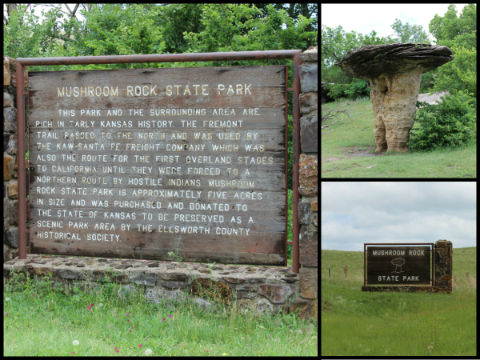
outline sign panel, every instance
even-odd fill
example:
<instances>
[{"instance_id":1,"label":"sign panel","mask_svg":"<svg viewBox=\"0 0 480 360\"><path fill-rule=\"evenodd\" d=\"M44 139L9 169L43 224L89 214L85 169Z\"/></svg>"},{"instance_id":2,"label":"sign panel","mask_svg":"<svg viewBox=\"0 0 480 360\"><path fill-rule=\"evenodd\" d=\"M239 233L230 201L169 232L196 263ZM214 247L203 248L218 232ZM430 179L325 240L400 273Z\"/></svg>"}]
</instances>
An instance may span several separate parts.
<instances>
[{"instance_id":1,"label":"sign panel","mask_svg":"<svg viewBox=\"0 0 480 360\"><path fill-rule=\"evenodd\" d=\"M29 72L29 146L30 182L29 189L31 210L30 241L33 252L80 255L167 259L171 250L186 260L243 263L285 264L286 190L286 128L286 66L258 66L249 67L184 68L38 72Z\"/></svg>"},{"instance_id":2,"label":"sign panel","mask_svg":"<svg viewBox=\"0 0 480 360\"><path fill-rule=\"evenodd\" d=\"M390 285L420 285L431 284L431 246L396 246L393 243L392 246L376 246L368 245L366 248L366 256L367 261L366 265L367 285L377 285L381 284Z\"/></svg>"}]
</instances>

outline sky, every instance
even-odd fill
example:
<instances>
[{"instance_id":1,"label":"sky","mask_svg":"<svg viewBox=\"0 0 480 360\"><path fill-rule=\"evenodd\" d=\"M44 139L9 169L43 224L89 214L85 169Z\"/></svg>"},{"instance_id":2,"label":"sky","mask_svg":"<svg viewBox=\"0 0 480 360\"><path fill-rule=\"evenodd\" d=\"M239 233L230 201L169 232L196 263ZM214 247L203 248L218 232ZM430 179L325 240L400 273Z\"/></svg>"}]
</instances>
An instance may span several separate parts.
<instances>
[{"instance_id":1,"label":"sky","mask_svg":"<svg viewBox=\"0 0 480 360\"><path fill-rule=\"evenodd\" d=\"M322 249L355 251L363 251L363 243L387 242L406 242L429 243L444 239L452 241L454 248L476 246L476 182L323 182L321 186L321 202L322 210L321 243Z\"/></svg>"},{"instance_id":2,"label":"sky","mask_svg":"<svg viewBox=\"0 0 480 360\"><path fill-rule=\"evenodd\" d=\"M341 25L346 32L355 31L362 34L369 34L372 30L376 31L378 36L383 37L395 34L391 26L397 18L401 20L402 24L408 23L411 25L421 25L431 41L434 42L434 37L430 34L428 25L435 15L443 16L448 9L449 4L427 4L321 4L321 24L333 28ZM466 4L455 4L458 15Z\"/></svg>"}]
</instances>

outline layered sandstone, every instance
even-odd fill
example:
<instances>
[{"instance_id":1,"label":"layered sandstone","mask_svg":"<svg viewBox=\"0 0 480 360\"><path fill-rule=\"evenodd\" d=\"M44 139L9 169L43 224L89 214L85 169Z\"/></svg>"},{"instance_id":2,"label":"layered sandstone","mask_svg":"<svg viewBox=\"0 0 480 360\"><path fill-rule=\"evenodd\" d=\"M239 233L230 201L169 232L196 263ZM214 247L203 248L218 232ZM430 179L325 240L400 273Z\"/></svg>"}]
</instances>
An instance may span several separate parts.
<instances>
[{"instance_id":1,"label":"layered sandstone","mask_svg":"<svg viewBox=\"0 0 480 360\"><path fill-rule=\"evenodd\" d=\"M402 44L371 45L351 51L337 64L351 76L368 80L371 88L371 97L375 118L374 132L376 144L376 151L407 151L407 145L410 130L413 126L416 108L416 101L420 86L422 73L431 70L448 62L453 59L452 52L448 47L423 44L415 44L408 43Z\"/></svg>"}]
</instances>

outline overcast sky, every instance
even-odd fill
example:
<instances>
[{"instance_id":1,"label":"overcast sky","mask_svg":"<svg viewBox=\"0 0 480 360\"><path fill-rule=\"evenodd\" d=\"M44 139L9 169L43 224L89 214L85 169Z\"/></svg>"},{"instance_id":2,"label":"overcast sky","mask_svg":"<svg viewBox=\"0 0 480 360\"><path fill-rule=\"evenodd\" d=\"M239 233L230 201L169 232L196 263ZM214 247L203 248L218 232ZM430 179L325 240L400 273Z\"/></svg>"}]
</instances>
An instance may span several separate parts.
<instances>
[{"instance_id":1,"label":"overcast sky","mask_svg":"<svg viewBox=\"0 0 480 360\"><path fill-rule=\"evenodd\" d=\"M322 217L321 238L322 249L363 251L363 243L378 242L434 242L440 239L452 240L454 248L476 246L476 186L474 182L323 182L321 186Z\"/></svg>"},{"instance_id":2,"label":"overcast sky","mask_svg":"<svg viewBox=\"0 0 480 360\"><path fill-rule=\"evenodd\" d=\"M449 3L445 4L321 4L321 24L334 28L341 26L346 32L355 31L362 34L368 34L373 30L377 31L378 36L383 37L395 34L391 26L397 18L401 20L402 24L408 23L411 25L421 25L433 43L434 39L429 32L429 24L435 15L443 16L448 9ZM455 4L458 16L466 4Z\"/></svg>"}]
</instances>

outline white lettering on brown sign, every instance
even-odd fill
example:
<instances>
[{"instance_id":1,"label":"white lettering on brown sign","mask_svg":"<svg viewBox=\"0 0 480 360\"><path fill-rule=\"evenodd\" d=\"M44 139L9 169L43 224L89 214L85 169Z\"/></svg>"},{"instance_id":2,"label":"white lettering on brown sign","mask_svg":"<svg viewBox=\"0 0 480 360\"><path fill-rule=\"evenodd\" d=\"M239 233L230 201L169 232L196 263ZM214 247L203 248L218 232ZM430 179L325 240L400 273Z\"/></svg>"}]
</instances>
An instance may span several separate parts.
<instances>
[{"instance_id":1,"label":"white lettering on brown sign","mask_svg":"<svg viewBox=\"0 0 480 360\"><path fill-rule=\"evenodd\" d=\"M170 251L176 252L186 260L209 260L233 262L283 264L285 259L286 185L285 175L286 139L285 66L259 66L249 67L148 69L92 71L30 72L29 122L30 202L31 206L30 237L33 251L62 254L166 259Z\"/></svg>"}]
</instances>

